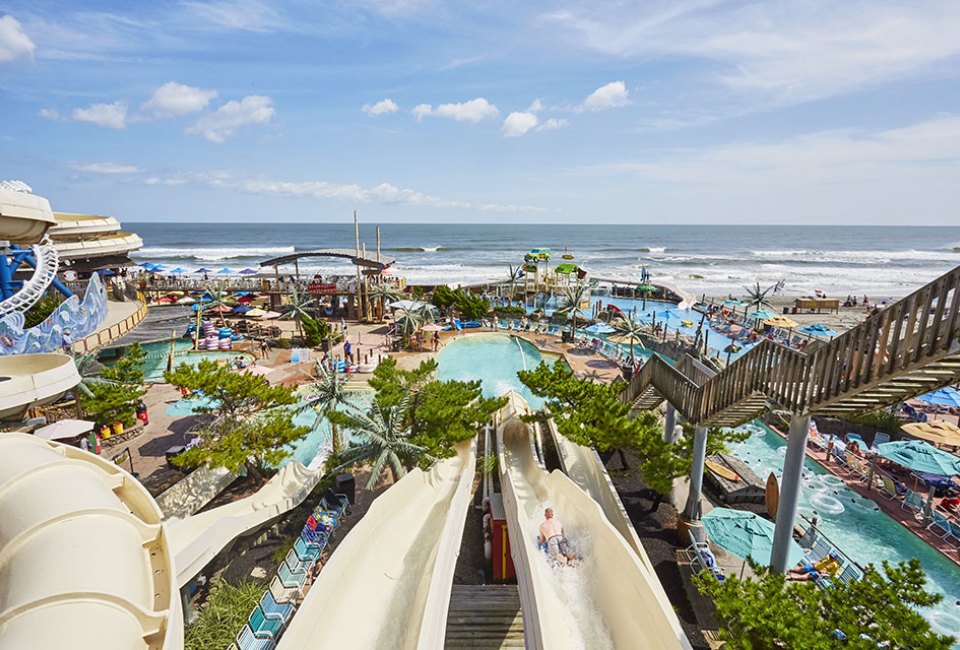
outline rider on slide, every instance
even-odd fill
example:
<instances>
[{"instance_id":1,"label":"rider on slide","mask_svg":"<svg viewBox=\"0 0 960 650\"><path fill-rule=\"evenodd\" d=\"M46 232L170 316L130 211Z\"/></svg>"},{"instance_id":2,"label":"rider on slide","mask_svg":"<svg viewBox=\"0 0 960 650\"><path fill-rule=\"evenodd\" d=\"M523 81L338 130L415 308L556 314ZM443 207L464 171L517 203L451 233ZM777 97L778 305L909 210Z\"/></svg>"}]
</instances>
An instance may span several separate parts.
<instances>
[{"instance_id":1,"label":"rider on slide","mask_svg":"<svg viewBox=\"0 0 960 650\"><path fill-rule=\"evenodd\" d=\"M539 528L539 541L547 546L547 554L560 565L564 566L575 560L575 556L569 543L565 536L562 524L556 519L552 508L546 508L544 521Z\"/></svg>"}]
</instances>

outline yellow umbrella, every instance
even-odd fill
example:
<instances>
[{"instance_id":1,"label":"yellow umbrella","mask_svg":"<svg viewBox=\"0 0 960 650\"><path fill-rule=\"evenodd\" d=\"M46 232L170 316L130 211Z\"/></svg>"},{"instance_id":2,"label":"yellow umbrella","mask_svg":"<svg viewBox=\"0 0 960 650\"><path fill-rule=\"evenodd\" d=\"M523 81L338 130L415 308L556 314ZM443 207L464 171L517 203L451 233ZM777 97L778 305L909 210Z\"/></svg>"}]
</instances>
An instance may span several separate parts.
<instances>
[{"instance_id":1,"label":"yellow umbrella","mask_svg":"<svg viewBox=\"0 0 960 650\"><path fill-rule=\"evenodd\" d=\"M904 425L900 428L911 436L920 439L939 445L954 446L952 447L960 446L960 428L956 425L943 421L931 421L929 422L917 422Z\"/></svg>"},{"instance_id":2,"label":"yellow umbrella","mask_svg":"<svg viewBox=\"0 0 960 650\"><path fill-rule=\"evenodd\" d=\"M262 309L256 308L248 311L244 314L248 317L254 318L263 316L267 312Z\"/></svg>"},{"instance_id":3,"label":"yellow umbrella","mask_svg":"<svg viewBox=\"0 0 960 650\"><path fill-rule=\"evenodd\" d=\"M785 316L779 315L763 321L766 325L786 329L791 329L797 327L799 323Z\"/></svg>"},{"instance_id":4,"label":"yellow umbrella","mask_svg":"<svg viewBox=\"0 0 960 650\"><path fill-rule=\"evenodd\" d=\"M605 339L611 342L622 344L630 344L631 340L635 345L639 345L642 350L645 347L639 337L633 337L623 334L613 334Z\"/></svg>"}]
</instances>

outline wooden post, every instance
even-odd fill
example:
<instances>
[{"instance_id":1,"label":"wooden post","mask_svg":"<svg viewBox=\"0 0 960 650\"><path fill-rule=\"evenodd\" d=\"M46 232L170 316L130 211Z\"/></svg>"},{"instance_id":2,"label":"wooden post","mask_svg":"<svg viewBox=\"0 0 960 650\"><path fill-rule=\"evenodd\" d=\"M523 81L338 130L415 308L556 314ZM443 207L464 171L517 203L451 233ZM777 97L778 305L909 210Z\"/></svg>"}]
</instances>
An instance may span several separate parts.
<instances>
[{"instance_id":1,"label":"wooden post","mask_svg":"<svg viewBox=\"0 0 960 650\"><path fill-rule=\"evenodd\" d=\"M370 280L368 275L362 275L363 279L363 289L364 311L368 319L370 318L371 312L369 297L369 288ZM367 257L366 244L364 243L362 247L362 255L365 260Z\"/></svg>"},{"instance_id":2,"label":"wooden post","mask_svg":"<svg viewBox=\"0 0 960 650\"><path fill-rule=\"evenodd\" d=\"M360 265L356 263L356 294L355 298L356 302L357 314L358 321L363 319L363 311L361 291L361 285L362 281L361 276ZM355 239L356 257L359 261L360 255L360 248L359 231L357 210L354 211Z\"/></svg>"}]
</instances>

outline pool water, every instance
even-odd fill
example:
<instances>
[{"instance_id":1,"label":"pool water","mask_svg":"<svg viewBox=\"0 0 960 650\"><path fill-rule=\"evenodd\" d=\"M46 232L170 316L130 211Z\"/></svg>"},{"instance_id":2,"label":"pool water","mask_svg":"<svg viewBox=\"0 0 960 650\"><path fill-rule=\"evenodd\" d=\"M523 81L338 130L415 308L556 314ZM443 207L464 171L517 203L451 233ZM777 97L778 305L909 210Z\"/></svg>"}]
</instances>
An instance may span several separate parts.
<instances>
[{"instance_id":1,"label":"pool water","mask_svg":"<svg viewBox=\"0 0 960 650\"><path fill-rule=\"evenodd\" d=\"M175 366L185 363L195 367L201 360L226 361L231 362L238 356L242 356L247 363L253 360L252 355L231 350L217 351L193 351L193 343L185 339L176 339L174 343L174 362ZM145 381L151 383L160 383L164 381L163 375L167 368L171 344L167 341L142 344L147 356L140 368L144 373Z\"/></svg>"},{"instance_id":2,"label":"pool water","mask_svg":"<svg viewBox=\"0 0 960 650\"><path fill-rule=\"evenodd\" d=\"M541 352L537 347L520 338L504 334L490 333L477 333L458 337L446 344L437 356L437 378L444 381L453 380L463 381L480 380L482 392L485 397L496 397L513 389L525 398L532 408L539 409L543 403L543 399L534 395L522 384L517 376L517 371L534 368L543 361L552 365L559 356Z\"/></svg>"},{"instance_id":3,"label":"pool water","mask_svg":"<svg viewBox=\"0 0 960 650\"><path fill-rule=\"evenodd\" d=\"M879 509L873 501L861 497L812 460L805 457L799 513L809 518L819 516L818 528L846 553L861 565L872 563L879 568L884 560L895 562L916 557L921 563L928 577L927 590L945 595L941 603L923 612L938 633L960 636L960 568ZM739 428L752 434L747 440L732 445L731 451L743 460L763 479L772 471L780 480L786 443L780 436L760 424L749 424Z\"/></svg>"}]
</instances>

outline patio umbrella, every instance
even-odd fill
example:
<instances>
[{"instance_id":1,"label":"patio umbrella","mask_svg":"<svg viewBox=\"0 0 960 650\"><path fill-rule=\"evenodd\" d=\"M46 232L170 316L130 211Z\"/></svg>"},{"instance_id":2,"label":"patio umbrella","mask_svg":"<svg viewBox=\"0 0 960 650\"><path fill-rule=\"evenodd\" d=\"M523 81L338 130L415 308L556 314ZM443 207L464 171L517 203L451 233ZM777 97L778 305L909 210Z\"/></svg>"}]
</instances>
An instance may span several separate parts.
<instances>
[{"instance_id":1,"label":"patio umbrella","mask_svg":"<svg viewBox=\"0 0 960 650\"><path fill-rule=\"evenodd\" d=\"M645 346L640 338L622 334L617 334L612 336L608 336L606 340L616 343L629 345L632 341L634 345L638 345L641 349L645 349Z\"/></svg>"},{"instance_id":2,"label":"patio umbrella","mask_svg":"<svg viewBox=\"0 0 960 650\"><path fill-rule=\"evenodd\" d=\"M102 269L98 271L97 272L102 276L112 276L117 274L113 271L114 270L109 269Z\"/></svg>"},{"instance_id":3,"label":"patio umbrella","mask_svg":"<svg viewBox=\"0 0 960 650\"><path fill-rule=\"evenodd\" d=\"M904 425L900 428L912 437L924 440L937 445L960 446L960 427L944 421L930 421L926 422L915 422Z\"/></svg>"},{"instance_id":4,"label":"patio umbrella","mask_svg":"<svg viewBox=\"0 0 960 650\"><path fill-rule=\"evenodd\" d=\"M278 318L283 314L273 311L266 311L259 317L264 320L269 320ZM248 312L247 316L250 316L250 312Z\"/></svg>"},{"instance_id":5,"label":"patio umbrella","mask_svg":"<svg viewBox=\"0 0 960 650\"><path fill-rule=\"evenodd\" d=\"M800 324L785 316L777 315L772 318L766 319L765 318L764 323L770 326L785 329L791 329L796 327Z\"/></svg>"},{"instance_id":6,"label":"patio umbrella","mask_svg":"<svg viewBox=\"0 0 960 650\"><path fill-rule=\"evenodd\" d=\"M770 565L775 527L774 523L750 512L725 508L715 508L700 519L711 541L728 552L744 559L751 558L756 562L763 565ZM791 539L787 565L792 567L804 557L800 545Z\"/></svg>"},{"instance_id":7,"label":"patio umbrella","mask_svg":"<svg viewBox=\"0 0 960 650\"><path fill-rule=\"evenodd\" d=\"M398 300L388 304L388 308L393 309L401 309L407 311L415 311L423 307L426 303L410 300Z\"/></svg>"},{"instance_id":8,"label":"patio umbrella","mask_svg":"<svg viewBox=\"0 0 960 650\"><path fill-rule=\"evenodd\" d=\"M247 317L257 318L262 316L267 313L264 309L254 308L245 313Z\"/></svg>"},{"instance_id":9,"label":"patio umbrella","mask_svg":"<svg viewBox=\"0 0 960 650\"><path fill-rule=\"evenodd\" d=\"M184 274L189 272L187 270L180 267L178 267L168 272L171 274Z\"/></svg>"},{"instance_id":10,"label":"patio umbrella","mask_svg":"<svg viewBox=\"0 0 960 650\"><path fill-rule=\"evenodd\" d=\"M911 471L942 476L952 476L960 473L960 458L920 440L886 442L877 446L877 452L879 456L903 466Z\"/></svg>"},{"instance_id":11,"label":"patio umbrella","mask_svg":"<svg viewBox=\"0 0 960 650\"><path fill-rule=\"evenodd\" d=\"M244 305L240 305L233 308L232 312L236 314L245 314L252 310L252 308L248 306Z\"/></svg>"},{"instance_id":12,"label":"patio umbrella","mask_svg":"<svg viewBox=\"0 0 960 650\"><path fill-rule=\"evenodd\" d=\"M776 314L766 309L762 309L762 308L749 313L745 317L749 319L760 320L766 320L774 318Z\"/></svg>"},{"instance_id":13,"label":"patio umbrella","mask_svg":"<svg viewBox=\"0 0 960 650\"><path fill-rule=\"evenodd\" d=\"M433 323L429 323L421 327L422 331L430 332L434 332L443 331L443 326Z\"/></svg>"},{"instance_id":14,"label":"patio umbrella","mask_svg":"<svg viewBox=\"0 0 960 650\"><path fill-rule=\"evenodd\" d=\"M193 272L195 274L199 274L210 273L213 271L210 269L205 268L201 267L203 268L198 269Z\"/></svg>"},{"instance_id":15,"label":"patio umbrella","mask_svg":"<svg viewBox=\"0 0 960 650\"><path fill-rule=\"evenodd\" d=\"M923 395L916 399L923 402L945 406L953 408L960 408L960 391L952 387L945 387Z\"/></svg>"},{"instance_id":16,"label":"patio umbrella","mask_svg":"<svg viewBox=\"0 0 960 650\"><path fill-rule=\"evenodd\" d=\"M72 419L64 419L37 429L33 434L39 438L53 441L74 438L92 431L96 423L91 421Z\"/></svg>"},{"instance_id":17,"label":"patio umbrella","mask_svg":"<svg viewBox=\"0 0 960 650\"><path fill-rule=\"evenodd\" d=\"M185 296L177 300L177 304L190 305L196 303L196 299L190 296Z\"/></svg>"},{"instance_id":18,"label":"patio umbrella","mask_svg":"<svg viewBox=\"0 0 960 650\"><path fill-rule=\"evenodd\" d=\"M739 307L746 304L738 299L728 299L721 304L725 307Z\"/></svg>"},{"instance_id":19,"label":"patio umbrella","mask_svg":"<svg viewBox=\"0 0 960 650\"><path fill-rule=\"evenodd\" d=\"M217 271L217 274L234 274L237 272L233 270L225 267Z\"/></svg>"},{"instance_id":20,"label":"patio umbrella","mask_svg":"<svg viewBox=\"0 0 960 650\"><path fill-rule=\"evenodd\" d=\"M238 296L237 302L240 303L248 303L253 301L254 297L248 294L240 296L238 293L239 298Z\"/></svg>"},{"instance_id":21,"label":"patio umbrella","mask_svg":"<svg viewBox=\"0 0 960 650\"><path fill-rule=\"evenodd\" d=\"M247 268L240 271L239 270L239 274L244 275L249 275L256 274L259 272L253 269Z\"/></svg>"},{"instance_id":22,"label":"patio umbrella","mask_svg":"<svg viewBox=\"0 0 960 650\"><path fill-rule=\"evenodd\" d=\"M812 324L799 328L797 331L804 334L820 336L826 336L833 337L837 335L837 332L822 324Z\"/></svg>"}]
</instances>

